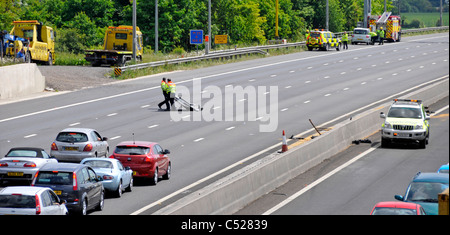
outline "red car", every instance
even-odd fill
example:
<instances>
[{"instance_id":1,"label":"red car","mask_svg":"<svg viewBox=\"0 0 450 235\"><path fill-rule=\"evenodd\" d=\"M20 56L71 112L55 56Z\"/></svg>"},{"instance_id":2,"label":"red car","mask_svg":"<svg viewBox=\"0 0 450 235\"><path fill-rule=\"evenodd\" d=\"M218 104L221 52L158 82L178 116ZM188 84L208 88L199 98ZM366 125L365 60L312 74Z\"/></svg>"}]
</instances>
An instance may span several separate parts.
<instances>
[{"instance_id":1,"label":"red car","mask_svg":"<svg viewBox=\"0 0 450 235\"><path fill-rule=\"evenodd\" d=\"M372 210L371 215L424 215L426 214L423 208L418 204L407 202L397 202L393 201L391 202L380 202L376 204Z\"/></svg>"},{"instance_id":2,"label":"red car","mask_svg":"<svg viewBox=\"0 0 450 235\"><path fill-rule=\"evenodd\" d=\"M126 141L118 144L110 158L118 159L124 167L130 167L133 171L133 177L142 178L149 178L152 185L156 185L160 177L169 180L171 173L171 163L167 154L171 154L169 150L164 150L158 143L143 141Z\"/></svg>"}]
</instances>

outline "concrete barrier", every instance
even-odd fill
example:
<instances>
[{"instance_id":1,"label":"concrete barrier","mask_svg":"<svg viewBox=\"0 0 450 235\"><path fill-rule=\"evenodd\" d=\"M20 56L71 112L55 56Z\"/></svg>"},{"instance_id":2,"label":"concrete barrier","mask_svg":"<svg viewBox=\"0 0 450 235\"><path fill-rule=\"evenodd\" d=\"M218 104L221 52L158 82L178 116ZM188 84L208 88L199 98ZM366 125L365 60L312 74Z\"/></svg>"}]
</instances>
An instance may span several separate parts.
<instances>
[{"instance_id":1,"label":"concrete barrier","mask_svg":"<svg viewBox=\"0 0 450 235\"><path fill-rule=\"evenodd\" d=\"M31 94L44 91L45 87L45 78L40 72L36 64L31 63L29 64L20 64L0 67L0 100L12 98L16 98L25 96Z\"/></svg>"},{"instance_id":2,"label":"concrete barrier","mask_svg":"<svg viewBox=\"0 0 450 235\"><path fill-rule=\"evenodd\" d=\"M320 136L291 149L283 154L274 153L239 170L167 206L154 213L159 214L232 214L251 202L284 184L295 177L350 146L353 140L363 139L380 130L382 122L379 113L387 112L392 100L377 107L362 113L333 127L331 131L325 132ZM443 80L398 98L411 99L422 99L425 105L430 105L449 95L449 81L447 75Z\"/></svg>"}]
</instances>

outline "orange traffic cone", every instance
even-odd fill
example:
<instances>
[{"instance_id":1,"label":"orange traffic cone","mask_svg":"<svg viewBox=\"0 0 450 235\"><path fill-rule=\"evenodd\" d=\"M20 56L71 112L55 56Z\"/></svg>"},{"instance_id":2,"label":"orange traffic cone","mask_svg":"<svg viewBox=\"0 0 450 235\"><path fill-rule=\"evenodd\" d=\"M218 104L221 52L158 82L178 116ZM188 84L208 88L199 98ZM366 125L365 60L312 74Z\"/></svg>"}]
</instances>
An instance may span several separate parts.
<instances>
[{"instance_id":1,"label":"orange traffic cone","mask_svg":"<svg viewBox=\"0 0 450 235\"><path fill-rule=\"evenodd\" d=\"M283 153L287 151L288 151L287 141L286 140L285 132L283 129L283 139L282 146L282 150L281 152Z\"/></svg>"}]
</instances>

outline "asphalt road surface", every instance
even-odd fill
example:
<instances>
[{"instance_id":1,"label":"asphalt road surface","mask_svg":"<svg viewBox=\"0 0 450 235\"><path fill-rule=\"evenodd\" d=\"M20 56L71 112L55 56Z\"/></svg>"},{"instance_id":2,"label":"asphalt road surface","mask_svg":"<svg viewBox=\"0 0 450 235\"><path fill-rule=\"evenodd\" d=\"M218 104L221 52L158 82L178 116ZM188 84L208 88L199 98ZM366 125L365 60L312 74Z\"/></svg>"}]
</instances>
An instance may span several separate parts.
<instances>
[{"instance_id":1,"label":"asphalt road surface","mask_svg":"<svg viewBox=\"0 0 450 235\"><path fill-rule=\"evenodd\" d=\"M97 129L100 134L109 138L110 153L119 142L132 139L133 132L136 140L158 141L162 147L171 150L172 178L152 186L138 182L131 193L126 193L119 199L110 198L106 200L104 210L93 214L149 214L227 173L216 173L226 168L233 170L264 155L264 151L273 152L278 148L266 149L280 143L282 130L286 130L288 136L298 134L311 129L310 118L317 126L338 117L344 117L353 111L416 87L449 75L449 35L445 33L404 38L401 43L387 43L383 46L352 46L346 51L313 51L242 62L189 71L181 71L168 74L151 76L25 101L0 105L0 155L4 155L10 148L20 146L32 146L43 147L50 153L50 145L60 130L69 127L88 127ZM158 110L157 105L163 98L159 85L162 76L172 78L180 90L189 91L192 96L202 94L201 104L208 108L201 112L166 112ZM248 88L255 88L259 100L256 120L252 119L253 115L248 115L248 103L256 94L227 100L225 91L230 88ZM236 109L230 119L225 111L230 107L239 107L240 103L244 103L244 113ZM276 125L273 132L261 132L260 127L267 124ZM218 115L216 121L209 121L207 113ZM192 84L201 81L201 88ZM276 108L274 112L269 112L270 108ZM174 121L179 117L183 121Z\"/></svg>"}]
</instances>

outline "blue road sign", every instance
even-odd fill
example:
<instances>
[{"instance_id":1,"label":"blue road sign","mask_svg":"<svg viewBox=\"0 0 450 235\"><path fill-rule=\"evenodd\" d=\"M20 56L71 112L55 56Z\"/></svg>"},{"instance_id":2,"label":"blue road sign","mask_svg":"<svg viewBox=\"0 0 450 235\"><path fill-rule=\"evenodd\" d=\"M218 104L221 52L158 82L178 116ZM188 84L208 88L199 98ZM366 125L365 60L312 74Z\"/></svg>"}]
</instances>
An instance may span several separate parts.
<instances>
[{"instance_id":1,"label":"blue road sign","mask_svg":"<svg viewBox=\"0 0 450 235\"><path fill-rule=\"evenodd\" d=\"M203 30L191 30L190 33L190 44L203 44Z\"/></svg>"}]
</instances>

